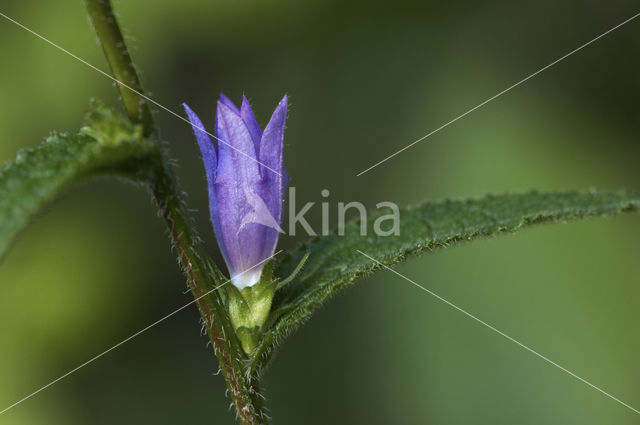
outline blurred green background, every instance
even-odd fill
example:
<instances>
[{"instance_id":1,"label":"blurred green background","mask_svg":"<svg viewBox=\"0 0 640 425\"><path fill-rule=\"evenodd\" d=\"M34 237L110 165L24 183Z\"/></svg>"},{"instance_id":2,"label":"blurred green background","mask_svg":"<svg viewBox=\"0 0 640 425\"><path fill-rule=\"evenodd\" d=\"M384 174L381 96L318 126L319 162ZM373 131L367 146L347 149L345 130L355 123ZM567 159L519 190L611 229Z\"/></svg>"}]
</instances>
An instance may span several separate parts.
<instances>
[{"instance_id":1,"label":"blurred green background","mask_svg":"<svg viewBox=\"0 0 640 425\"><path fill-rule=\"evenodd\" d=\"M634 21L363 176L355 174L638 12L636 1L436 2L242 1L141 1L115 3L147 91L160 103L178 112L186 100L211 129L216 99L221 90L236 101L246 92L262 126L285 91L291 96L285 161L300 203L319 200L322 188L331 190L330 202L358 200L373 208L376 202L414 203L425 198L473 196L519 189L640 188L640 20ZM381 273L336 298L286 343L265 376L266 395L276 424L542 424L638 424L638 415L389 273ZM45 210L21 236L0 269L0 409L5 407L191 300L159 220L146 192L113 179L100 179L72 189ZM514 235L439 251L401 265L399 271L637 408L640 404L638 309L640 304L639 217L618 218L539 227ZM234 420L213 353L201 333L195 308L179 314L1 416L0 424L224 424ZM116 91L109 80L5 20L0 18L0 160L11 160L18 149L38 144L52 130L77 130L92 95L118 106ZM108 69L80 0L37 1L4 2L1 11L102 69ZM169 144L209 253L221 264L208 216L204 175L193 136L187 124L162 111L155 116ZM314 227L320 228L319 206L307 216ZM280 247L292 248L301 238L284 237Z\"/></svg>"}]
</instances>

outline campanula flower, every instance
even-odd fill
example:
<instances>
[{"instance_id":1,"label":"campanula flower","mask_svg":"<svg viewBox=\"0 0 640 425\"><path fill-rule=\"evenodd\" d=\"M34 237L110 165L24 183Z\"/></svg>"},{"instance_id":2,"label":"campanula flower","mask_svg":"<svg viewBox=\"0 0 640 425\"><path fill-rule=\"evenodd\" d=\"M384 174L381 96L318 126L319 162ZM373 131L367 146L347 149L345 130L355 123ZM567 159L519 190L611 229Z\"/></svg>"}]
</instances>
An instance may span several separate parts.
<instances>
[{"instance_id":1,"label":"campanula flower","mask_svg":"<svg viewBox=\"0 0 640 425\"><path fill-rule=\"evenodd\" d=\"M233 284L239 289L252 286L260 281L264 261L273 255L279 235L283 212L284 193L288 179L283 164L283 140L288 102L286 94L280 101L263 131L259 127L248 101L244 96L239 110L226 96L222 95L218 101L215 119L215 143L211 140L198 116L185 104L183 105L193 128L203 158L208 186L210 216L219 246L230 273Z\"/></svg>"}]
</instances>

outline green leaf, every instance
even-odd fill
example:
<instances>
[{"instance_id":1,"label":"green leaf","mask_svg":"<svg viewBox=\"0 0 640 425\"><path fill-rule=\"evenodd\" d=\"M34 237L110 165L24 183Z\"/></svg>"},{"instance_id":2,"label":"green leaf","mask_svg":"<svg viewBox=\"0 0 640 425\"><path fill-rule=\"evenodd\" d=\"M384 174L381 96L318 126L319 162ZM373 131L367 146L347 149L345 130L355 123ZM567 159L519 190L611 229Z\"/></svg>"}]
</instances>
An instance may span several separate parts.
<instances>
[{"instance_id":1,"label":"green leaf","mask_svg":"<svg viewBox=\"0 0 640 425\"><path fill-rule=\"evenodd\" d=\"M281 261L275 272L275 276L288 276L307 252L311 254L304 269L297 279L276 293L271 314L278 315L272 326L266 332L255 353L252 366L252 372L259 372L267 362L277 344L304 322L319 307L331 297L378 267L372 260L358 252L358 249L386 265L392 265L405 259L408 255L417 254L461 242L513 232L537 223L562 221L640 211L640 193L621 191L614 193L604 193L593 191L579 191L556 193L541 193L533 191L519 194L491 195L478 199L429 202L400 210L400 236L377 237L372 232L375 216L368 219L369 236L360 236L360 222L352 222L346 225L344 237L335 232L327 236L317 237L304 244Z\"/></svg>"},{"instance_id":2,"label":"green leaf","mask_svg":"<svg viewBox=\"0 0 640 425\"><path fill-rule=\"evenodd\" d=\"M68 185L95 175L113 172L131 177L134 181L144 177L147 169L140 164L158 150L153 142L142 138L142 132L139 126L133 126L127 121L98 102L93 101L84 126L78 134L56 133L51 135L39 146L19 152L15 160L4 165L0 170L0 259L5 254L16 234L43 205L52 199Z\"/></svg>"}]
</instances>

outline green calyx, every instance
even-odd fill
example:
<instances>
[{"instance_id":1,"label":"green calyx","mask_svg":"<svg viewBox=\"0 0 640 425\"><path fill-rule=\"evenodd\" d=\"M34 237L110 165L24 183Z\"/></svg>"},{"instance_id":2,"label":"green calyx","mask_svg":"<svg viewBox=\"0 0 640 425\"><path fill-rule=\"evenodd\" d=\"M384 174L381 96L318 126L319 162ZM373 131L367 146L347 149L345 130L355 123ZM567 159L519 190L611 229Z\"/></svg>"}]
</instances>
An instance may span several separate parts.
<instances>
[{"instance_id":1,"label":"green calyx","mask_svg":"<svg viewBox=\"0 0 640 425\"><path fill-rule=\"evenodd\" d=\"M275 321L271 310L272 300L276 291L292 281L298 275L307 259L309 254L306 254L291 275L282 280L273 277L273 258L265 263L259 282L250 287L246 287L241 290L233 285L226 285L227 306L233 327L245 353L250 356L257 346L264 331L265 323Z\"/></svg>"}]
</instances>

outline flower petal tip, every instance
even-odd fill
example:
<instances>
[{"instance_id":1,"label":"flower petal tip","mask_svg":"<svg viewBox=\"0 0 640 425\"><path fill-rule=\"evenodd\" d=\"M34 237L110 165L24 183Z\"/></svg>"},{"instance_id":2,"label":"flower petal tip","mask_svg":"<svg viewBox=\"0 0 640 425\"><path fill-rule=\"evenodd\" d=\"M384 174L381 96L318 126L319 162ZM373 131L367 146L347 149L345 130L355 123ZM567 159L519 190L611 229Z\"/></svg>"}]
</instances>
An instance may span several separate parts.
<instances>
[{"instance_id":1,"label":"flower petal tip","mask_svg":"<svg viewBox=\"0 0 640 425\"><path fill-rule=\"evenodd\" d=\"M227 106L228 107L237 114L241 113L240 112L236 105L225 95L222 93L220 93L220 96L218 101L219 105L221 103Z\"/></svg>"}]
</instances>

